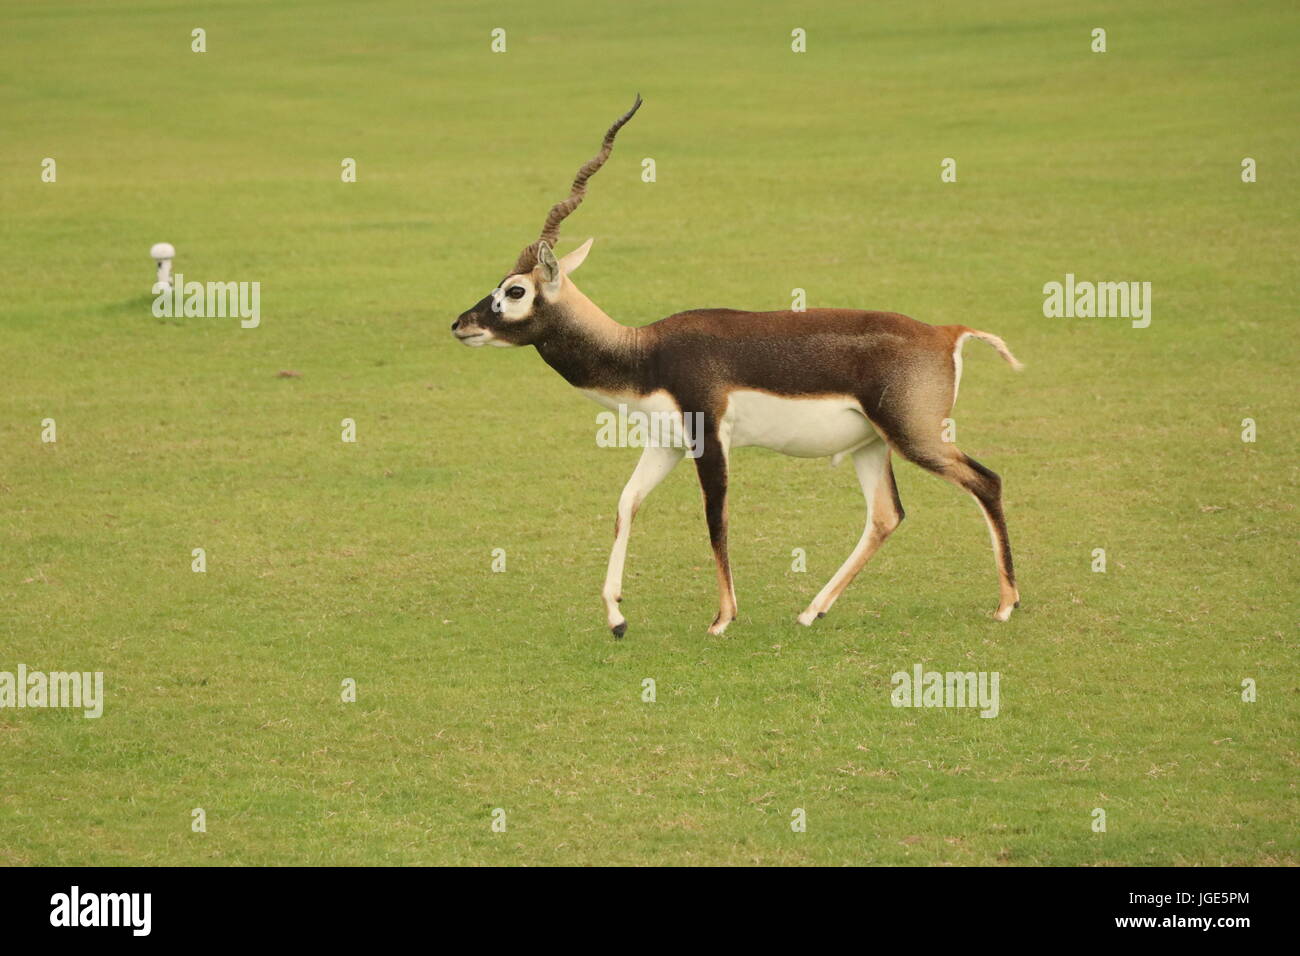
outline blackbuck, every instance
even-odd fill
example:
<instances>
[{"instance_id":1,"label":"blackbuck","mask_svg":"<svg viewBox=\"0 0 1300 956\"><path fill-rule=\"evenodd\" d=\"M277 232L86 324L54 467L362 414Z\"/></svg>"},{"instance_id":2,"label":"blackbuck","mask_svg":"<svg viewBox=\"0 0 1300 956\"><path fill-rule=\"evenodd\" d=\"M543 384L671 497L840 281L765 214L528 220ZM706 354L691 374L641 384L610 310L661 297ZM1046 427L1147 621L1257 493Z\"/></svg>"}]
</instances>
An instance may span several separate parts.
<instances>
[{"instance_id":1,"label":"blackbuck","mask_svg":"<svg viewBox=\"0 0 1300 956\"><path fill-rule=\"evenodd\" d=\"M729 452L736 447L759 446L797 457L851 457L866 501L867 527L850 555L797 619L806 626L823 616L904 517L891 466L894 453L968 491L976 499L990 530L1001 591L995 618L1005 622L1019 602L998 475L944 441L944 427L957 396L965 340L973 337L989 344L1016 370L1022 367L999 336L960 325L932 326L895 313L837 309L755 312L726 309L697 309L674 314L643 327L623 327L577 289L571 277L588 257L592 239L558 259L554 251L561 223L583 201L589 179L608 160L616 135L642 104L639 95L633 107L607 130L599 153L579 169L568 197L550 210L538 240L527 246L497 288L459 316L450 328L465 346L532 346L568 383L607 408L670 413L698 424L688 439L698 473L717 572L721 605L708 633L721 635L738 613L728 555ZM602 594L609 627L618 638L628 626L620 608L624 565L633 519L643 501L686 455L687 447L647 447L618 499L613 545Z\"/></svg>"}]
</instances>

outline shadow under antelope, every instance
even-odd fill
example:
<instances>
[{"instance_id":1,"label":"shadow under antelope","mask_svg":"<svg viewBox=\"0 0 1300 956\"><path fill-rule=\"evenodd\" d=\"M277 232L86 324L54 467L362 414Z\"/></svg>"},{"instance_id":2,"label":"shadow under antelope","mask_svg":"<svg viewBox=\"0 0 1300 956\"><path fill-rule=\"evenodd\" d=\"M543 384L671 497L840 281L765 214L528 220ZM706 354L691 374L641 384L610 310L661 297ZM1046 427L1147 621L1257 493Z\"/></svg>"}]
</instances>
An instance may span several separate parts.
<instances>
[{"instance_id":1,"label":"shadow under antelope","mask_svg":"<svg viewBox=\"0 0 1300 956\"><path fill-rule=\"evenodd\" d=\"M533 346L566 381L603 406L671 415L683 431L697 468L716 565L720 607L708 633L721 634L737 615L727 542L729 449L757 445L797 457L851 457L866 500L867 527L847 559L797 619L806 626L823 616L904 517L892 470L893 452L971 493L989 526L1001 589L995 619L1005 622L1019 602L998 476L942 439L943 424L957 397L964 341L973 337L989 344L1018 371L1022 366L998 336L961 325L933 326L896 313L835 309L760 312L702 308L674 314L644 327L623 327L576 288L571 277L588 256L592 239L558 259L554 252L561 222L583 201L588 180L608 160L616 135L642 104L640 99L608 129L598 154L580 168L568 198L551 208L538 240L527 246L497 287L453 322L452 334L466 346ZM628 625L620 609L623 570L633 518L645 498L685 456L686 447L646 447L618 502L614 541L602 594L609 627L618 638Z\"/></svg>"}]
</instances>

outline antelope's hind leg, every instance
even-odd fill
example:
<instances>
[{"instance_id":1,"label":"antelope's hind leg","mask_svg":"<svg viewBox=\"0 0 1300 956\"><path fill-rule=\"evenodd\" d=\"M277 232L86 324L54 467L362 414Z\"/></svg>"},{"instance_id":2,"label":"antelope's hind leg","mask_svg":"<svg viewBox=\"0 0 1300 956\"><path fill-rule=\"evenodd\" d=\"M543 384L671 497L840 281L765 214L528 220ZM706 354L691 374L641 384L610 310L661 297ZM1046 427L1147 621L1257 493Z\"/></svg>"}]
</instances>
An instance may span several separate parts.
<instances>
[{"instance_id":1,"label":"antelope's hind leg","mask_svg":"<svg viewBox=\"0 0 1300 956\"><path fill-rule=\"evenodd\" d=\"M974 498L985 518L990 534L999 580L999 604L994 616L997 621L1007 621L1015 608L1019 607L1019 593L1016 583L1010 541L1002 505L1002 482L997 474L963 453L953 445L934 441L927 446L916 442L901 450L909 460L965 490Z\"/></svg>"},{"instance_id":2,"label":"antelope's hind leg","mask_svg":"<svg viewBox=\"0 0 1300 956\"><path fill-rule=\"evenodd\" d=\"M867 517L866 526L858 543L848 558L798 618L799 623L808 626L827 612L872 556L902 521L904 512L899 500L892 470L890 448L884 441L877 441L853 452L853 462L866 501Z\"/></svg>"},{"instance_id":3,"label":"antelope's hind leg","mask_svg":"<svg viewBox=\"0 0 1300 956\"><path fill-rule=\"evenodd\" d=\"M1002 482L997 474L963 453L957 452L954 458L941 469L931 469L969 492L982 511L989 529L999 580L1000 595L998 608L994 616L997 621L1008 621L1014 608L1019 608L1020 600L1016 583L1010 542L1001 497Z\"/></svg>"},{"instance_id":4,"label":"antelope's hind leg","mask_svg":"<svg viewBox=\"0 0 1300 956\"><path fill-rule=\"evenodd\" d=\"M968 492L978 504L989 528L999 580L999 604L994 618L1005 622L1019 603L1008 532L1002 504L1002 482L998 475L962 452L947 438L945 426L956 398L960 366L958 349L961 341L959 336L951 356L942 350L916 356L903 388L891 390L886 401L880 394L863 396L863 407L871 410L871 421L900 455L930 472L949 481Z\"/></svg>"},{"instance_id":5,"label":"antelope's hind leg","mask_svg":"<svg viewBox=\"0 0 1300 956\"><path fill-rule=\"evenodd\" d=\"M609 560L602 596L610 629L616 638L621 638L627 629L626 620L617 606L622 599L622 580L632 523L639 506L656 486L667 476L684 456L682 448L654 447L647 446L620 496L616 514L615 537Z\"/></svg>"}]
</instances>

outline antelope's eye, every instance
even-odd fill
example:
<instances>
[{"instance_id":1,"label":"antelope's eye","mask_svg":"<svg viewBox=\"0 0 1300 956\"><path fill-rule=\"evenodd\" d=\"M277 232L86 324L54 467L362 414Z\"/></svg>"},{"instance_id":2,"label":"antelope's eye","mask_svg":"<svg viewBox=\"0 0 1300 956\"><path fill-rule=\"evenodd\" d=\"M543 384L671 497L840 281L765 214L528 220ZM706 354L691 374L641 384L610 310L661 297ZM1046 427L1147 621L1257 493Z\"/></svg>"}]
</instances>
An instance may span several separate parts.
<instances>
[{"instance_id":1,"label":"antelope's eye","mask_svg":"<svg viewBox=\"0 0 1300 956\"><path fill-rule=\"evenodd\" d=\"M521 299L526 295L526 288L517 285L510 288L506 291L506 295L510 298L516 300Z\"/></svg>"}]
</instances>

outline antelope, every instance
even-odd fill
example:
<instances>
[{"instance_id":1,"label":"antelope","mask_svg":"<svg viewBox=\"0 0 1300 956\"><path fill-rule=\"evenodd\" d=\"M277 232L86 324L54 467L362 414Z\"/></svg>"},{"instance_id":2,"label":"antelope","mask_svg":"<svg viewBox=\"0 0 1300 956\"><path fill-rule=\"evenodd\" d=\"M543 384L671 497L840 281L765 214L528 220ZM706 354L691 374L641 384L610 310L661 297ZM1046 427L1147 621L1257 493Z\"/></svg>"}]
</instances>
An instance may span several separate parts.
<instances>
[{"instance_id":1,"label":"antelope","mask_svg":"<svg viewBox=\"0 0 1300 956\"><path fill-rule=\"evenodd\" d=\"M823 617L905 516L891 468L894 453L969 492L978 504L990 531L1001 593L994 619L1005 622L1019 603L999 476L943 439L943 427L957 397L965 341L972 338L988 343L1017 371L1023 367L999 336L962 325L933 326L896 313L837 309L756 312L717 308L683 311L641 327L624 326L607 315L578 289L571 278L590 253L592 238L558 259L555 252L560 225L584 200L588 181L608 160L617 134L643 104L638 94L632 108L609 127L598 153L578 170L568 197L551 208L538 239L524 248L498 287L455 319L451 333L465 346L531 347L571 385L610 410L622 406L648 413L665 412L697 422L691 441L716 568L720 608L707 632L720 636L738 614L728 554L728 490L730 449L754 445L802 458L830 457L833 464L851 456L866 503L866 527L853 551L796 620L806 626ZM686 455L684 448L647 446L618 500L613 543L601 598L614 637L624 636L628 623L620 610L624 567L633 518L646 498Z\"/></svg>"}]
</instances>

